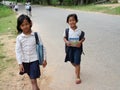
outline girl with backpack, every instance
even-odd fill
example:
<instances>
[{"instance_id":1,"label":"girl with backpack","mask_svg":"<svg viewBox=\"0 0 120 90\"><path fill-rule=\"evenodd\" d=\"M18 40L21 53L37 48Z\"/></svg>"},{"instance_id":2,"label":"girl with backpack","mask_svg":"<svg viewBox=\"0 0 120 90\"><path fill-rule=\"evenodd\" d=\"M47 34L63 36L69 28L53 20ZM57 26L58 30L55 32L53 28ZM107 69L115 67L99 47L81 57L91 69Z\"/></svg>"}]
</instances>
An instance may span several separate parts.
<instances>
[{"instance_id":1,"label":"girl with backpack","mask_svg":"<svg viewBox=\"0 0 120 90\"><path fill-rule=\"evenodd\" d=\"M69 16L68 14L67 21L65 21L69 24L69 28L67 28L64 32L63 37L65 44L65 49L66 53L65 62L70 61L73 66L75 67L76 81L75 80L76 84L80 84L81 82L80 73L80 69L81 55L83 53L82 44L83 43L85 39L84 36L84 32L79 29L76 24L77 24L78 20L77 15L75 14L70 14Z\"/></svg>"},{"instance_id":2,"label":"girl with backpack","mask_svg":"<svg viewBox=\"0 0 120 90\"><path fill-rule=\"evenodd\" d=\"M22 75L26 73L29 77L31 81L32 86L32 90L40 90L37 83L37 78L39 78L41 74L40 75L40 70L38 58L36 50L36 42L34 33L31 29L32 25L32 22L30 18L26 15L23 14L19 16L17 20L17 29L19 34L16 39L16 50L15 48L16 54L16 58L19 65L19 69L20 73L18 74ZM47 64L46 59L46 53L45 46L43 50L44 52L44 60L42 65L44 66L42 67L46 67ZM40 35L38 35L39 39L39 42L43 45L42 41L41 40Z\"/></svg>"}]
</instances>

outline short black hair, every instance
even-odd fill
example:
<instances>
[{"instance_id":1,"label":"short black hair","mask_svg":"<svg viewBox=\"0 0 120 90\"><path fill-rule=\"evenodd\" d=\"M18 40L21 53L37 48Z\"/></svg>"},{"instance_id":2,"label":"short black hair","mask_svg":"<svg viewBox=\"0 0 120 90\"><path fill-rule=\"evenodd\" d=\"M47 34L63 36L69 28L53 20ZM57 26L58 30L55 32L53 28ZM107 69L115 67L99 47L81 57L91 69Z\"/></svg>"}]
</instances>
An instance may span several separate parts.
<instances>
[{"instance_id":1,"label":"short black hair","mask_svg":"<svg viewBox=\"0 0 120 90\"><path fill-rule=\"evenodd\" d=\"M76 21L77 22L78 22L78 18L76 14L69 14L67 17L66 23L67 22L68 23L70 17L74 17Z\"/></svg>"},{"instance_id":2,"label":"short black hair","mask_svg":"<svg viewBox=\"0 0 120 90\"><path fill-rule=\"evenodd\" d=\"M26 15L22 14L18 17L17 22L17 28L18 34L22 33L22 31L20 27L20 25L24 22L22 21L26 20L30 23L31 23L31 19ZM32 28L32 25L31 26Z\"/></svg>"}]
</instances>

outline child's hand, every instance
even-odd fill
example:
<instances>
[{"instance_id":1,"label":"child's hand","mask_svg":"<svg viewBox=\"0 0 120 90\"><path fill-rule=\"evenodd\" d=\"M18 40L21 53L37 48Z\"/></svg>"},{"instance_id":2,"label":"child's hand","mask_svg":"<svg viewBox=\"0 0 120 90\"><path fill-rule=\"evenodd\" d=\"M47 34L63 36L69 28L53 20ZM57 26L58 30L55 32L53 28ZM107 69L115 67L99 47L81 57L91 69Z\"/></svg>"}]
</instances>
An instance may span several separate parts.
<instances>
[{"instance_id":1,"label":"child's hand","mask_svg":"<svg viewBox=\"0 0 120 90\"><path fill-rule=\"evenodd\" d=\"M82 38L81 41L84 42L85 40L85 38Z\"/></svg>"},{"instance_id":2,"label":"child's hand","mask_svg":"<svg viewBox=\"0 0 120 90\"><path fill-rule=\"evenodd\" d=\"M71 46L71 43L68 41L66 42L67 46Z\"/></svg>"},{"instance_id":3,"label":"child's hand","mask_svg":"<svg viewBox=\"0 0 120 90\"><path fill-rule=\"evenodd\" d=\"M44 59L42 66L43 64L43 68L46 67L47 63L46 59L45 61Z\"/></svg>"},{"instance_id":4,"label":"child's hand","mask_svg":"<svg viewBox=\"0 0 120 90\"><path fill-rule=\"evenodd\" d=\"M81 47L82 43L78 42L80 43L77 43L76 47L79 47L77 48Z\"/></svg>"},{"instance_id":5,"label":"child's hand","mask_svg":"<svg viewBox=\"0 0 120 90\"><path fill-rule=\"evenodd\" d=\"M81 47L82 43L84 42L85 38L83 38L83 40L82 38L76 46L77 47Z\"/></svg>"},{"instance_id":6,"label":"child's hand","mask_svg":"<svg viewBox=\"0 0 120 90\"><path fill-rule=\"evenodd\" d=\"M19 68L20 72L24 72L24 69L23 64L19 64Z\"/></svg>"}]
</instances>

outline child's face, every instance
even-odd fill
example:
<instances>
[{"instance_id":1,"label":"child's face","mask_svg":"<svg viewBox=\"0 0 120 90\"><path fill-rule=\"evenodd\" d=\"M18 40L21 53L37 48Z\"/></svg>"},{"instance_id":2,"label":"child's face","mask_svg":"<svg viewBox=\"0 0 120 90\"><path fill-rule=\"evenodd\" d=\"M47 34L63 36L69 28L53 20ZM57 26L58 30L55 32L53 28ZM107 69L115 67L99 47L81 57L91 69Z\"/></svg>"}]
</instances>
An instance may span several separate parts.
<instances>
[{"instance_id":1,"label":"child's face","mask_svg":"<svg viewBox=\"0 0 120 90\"><path fill-rule=\"evenodd\" d=\"M33 23L30 23L25 19L21 25L20 26L20 27L22 30L24 34L29 34L31 31L31 24Z\"/></svg>"},{"instance_id":2,"label":"child's face","mask_svg":"<svg viewBox=\"0 0 120 90\"><path fill-rule=\"evenodd\" d=\"M68 23L72 29L73 28L76 27L76 23L77 23L74 17L69 17Z\"/></svg>"}]
</instances>

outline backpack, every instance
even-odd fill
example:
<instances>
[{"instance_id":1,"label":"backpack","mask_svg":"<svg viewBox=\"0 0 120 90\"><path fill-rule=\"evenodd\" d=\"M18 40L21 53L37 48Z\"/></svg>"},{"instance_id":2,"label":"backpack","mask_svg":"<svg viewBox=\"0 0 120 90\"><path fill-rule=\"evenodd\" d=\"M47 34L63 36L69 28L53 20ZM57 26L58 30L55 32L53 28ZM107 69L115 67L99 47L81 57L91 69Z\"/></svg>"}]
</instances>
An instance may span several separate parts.
<instances>
[{"instance_id":1,"label":"backpack","mask_svg":"<svg viewBox=\"0 0 120 90\"><path fill-rule=\"evenodd\" d=\"M26 5L26 9L29 10L30 8L30 6L28 5Z\"/></svg>"},{"instance_id":2,"label":"backpack","mask_svg":"<svg viewBox=\"0 0 120 90\"><path fill-rule=\"evenodd\" d=\"M36 45L36 49L39 62L39 65L42 65L44 59L44 55L43 46L40 42L38 36L37 32L35 32L34 35L35 35Z\"/></svg>"},{"instance_id":3,"label":"backpack","mask_svg":"<svg viewBox=\"0 0 120 90\"><path fill-rule=\"evenodd\" d=\"M68 40L69 34L69 28L66 28L65 33L67 41ZM83 31L81 31L81 35L79 36L79 40L80 40L85 36L85 32ZM81 52L81 54L82 54L86 55L85 54L83 51L83 43L80 48ZM67 54L68 47L65 43L65 51Z\"/></svg>"}]
</instances>

